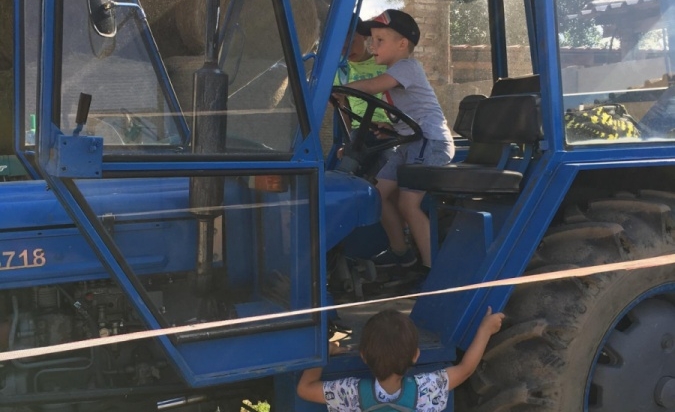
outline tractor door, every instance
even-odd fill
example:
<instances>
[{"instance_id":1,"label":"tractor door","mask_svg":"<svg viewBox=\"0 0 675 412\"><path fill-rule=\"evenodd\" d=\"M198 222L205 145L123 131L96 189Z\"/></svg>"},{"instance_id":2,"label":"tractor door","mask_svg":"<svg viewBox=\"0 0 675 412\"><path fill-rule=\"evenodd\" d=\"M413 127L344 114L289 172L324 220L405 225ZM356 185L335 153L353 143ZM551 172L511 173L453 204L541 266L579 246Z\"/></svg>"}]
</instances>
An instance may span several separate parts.
<instances>
[{"instance_id":1,"label":"tractor door","mask_svg":"<svg viewBox=\"0 0 675 412\"><path fill-rule=\"evenodd\" d=\"M152 17L138 2L120 3L92 0L65 0L37 2L16 2L21 59L17 129L19 154L33 173L43 178L81 232L90 249L67 252L81 255L82 271L68 274L54 269L64 254L45 250L43 270L51 277L45 282L114 280L135 315L114 330L101 323L112 334L263 316L259 320L155 338L171 362L190 386L204 386L258 377L319 364L326 356L326 316L312 313L271 319L263 317L320 306L324 300L323 225L323 169L320 150L308 142L312 130L308 114L307 77L300 55L314 44L318 27L299 34L293 31L293 19L318 25L316 6L300 10L283 1L231 1L221 8L219 1L187 2L173 8L177 28L153 35L147 20ZM37 118L37 130L31 130L31 118Z\"/></svg>"}]
</instances>

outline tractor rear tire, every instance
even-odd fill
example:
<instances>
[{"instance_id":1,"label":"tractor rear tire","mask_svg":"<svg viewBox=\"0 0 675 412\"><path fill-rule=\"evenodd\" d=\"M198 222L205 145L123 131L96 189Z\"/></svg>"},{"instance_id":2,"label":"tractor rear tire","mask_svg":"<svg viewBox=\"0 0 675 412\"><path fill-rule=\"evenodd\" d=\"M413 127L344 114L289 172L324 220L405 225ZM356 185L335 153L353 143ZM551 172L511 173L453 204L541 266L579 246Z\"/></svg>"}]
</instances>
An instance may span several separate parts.
<instances>
[{"instance_id":1,"label":"tractor rear tire","mask_svg":"<svg viewBox=\"0 0 675 412\"><path fill-rule=\"evenodd\" d=\"M673 264L653 268L598 274L588 277L522 285L516 288L505 309L505 328L492 339L478 370L457 392L457 410L476 412L534 411L549 412L587 411L658 411L675 408L675 272ZM645 191L636 196L623 194L619 197L589 203L585 210L575 207L566 212L562 226L549 230L530 263L526 275L551 271L638 259L675 253L672 206L675 210L675 194Z\"/></svg>"}]
</instances>

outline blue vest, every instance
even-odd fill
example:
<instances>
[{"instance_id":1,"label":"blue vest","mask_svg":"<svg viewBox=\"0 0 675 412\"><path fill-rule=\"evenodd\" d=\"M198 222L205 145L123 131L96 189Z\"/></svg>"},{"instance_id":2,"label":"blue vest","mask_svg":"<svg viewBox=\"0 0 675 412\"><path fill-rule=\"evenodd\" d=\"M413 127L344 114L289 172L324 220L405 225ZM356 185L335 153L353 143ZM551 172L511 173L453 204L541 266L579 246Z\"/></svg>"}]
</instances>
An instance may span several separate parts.
<instances>
[{"instance_id":1,"label":"blue vest","mask_svg":"<svg viewBox=\"0 0 675 412\"><path fill-rule=\"evenodd\" d=\"M402 381L401 393L395 401L382 403L377 400L375 392L374 380L365 378L360 380L358 385L359 401L362 412L378 411L379 412L415 412L418 394L417 384L414 377L404 377Z\"/></svg>"}]
</instances>

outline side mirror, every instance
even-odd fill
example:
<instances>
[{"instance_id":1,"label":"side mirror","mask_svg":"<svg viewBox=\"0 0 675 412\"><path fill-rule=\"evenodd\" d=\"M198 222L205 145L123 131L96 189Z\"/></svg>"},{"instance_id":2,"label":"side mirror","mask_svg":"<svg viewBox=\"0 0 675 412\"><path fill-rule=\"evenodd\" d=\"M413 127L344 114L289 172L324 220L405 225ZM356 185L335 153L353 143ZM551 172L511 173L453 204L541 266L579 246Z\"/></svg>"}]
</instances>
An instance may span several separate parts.
<instances>
[{"instance_id":1,"label":"side mirror","mask_svg":"<svg viewBox=\"0 0 675 412\"><path fill-rule=\"evenodd\" d=\"M97 34L103 37L115 37L117 28L115 17L114 8L114 2L109 0L88 0L89 14L91 23Z\"/></svg>"}]
</instances>

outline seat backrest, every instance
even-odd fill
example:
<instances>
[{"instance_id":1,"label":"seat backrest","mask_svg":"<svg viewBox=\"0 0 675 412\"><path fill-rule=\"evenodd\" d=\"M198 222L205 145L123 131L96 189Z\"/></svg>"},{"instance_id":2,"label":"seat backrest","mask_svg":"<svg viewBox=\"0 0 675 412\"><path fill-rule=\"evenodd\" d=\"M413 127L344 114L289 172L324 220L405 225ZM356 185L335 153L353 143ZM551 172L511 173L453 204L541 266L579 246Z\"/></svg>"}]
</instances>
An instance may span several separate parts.
<instances>
[{"instance_id":1,"label":"seat backrest","mask_svg":"<svg viewBox=\"0 0 675 412\"><path fill-rule=\"evenodd\" d=\"M525 76L509 78L499 78L494 84L491 93L491 97L507 95L534 93L540 93L540 79L538 74Z\"/></svg>"},{"instance_id":2,"label":"seat backrest","mask_svg":"<svg viewBox=\"0 0 675 412\"><path fill-rule=\"evenodd\" d=\"M491 97L479 102L475 114L472 129L473 142L481 143L502 143L533 144L543 136L539 106L540 99L537 94L521 94Z\"/></svg>"},{"instance_id":3,"label":"seat backrest","mask_svg":"<svg viewBox=\"0 0 675 412\"><path fill-rule=\"evenodd\" d=\"M461 136L467 139L471 140L471 130L476 109L479 102L487 97L483 95L466 95L460 102L456 119L453 126L453 130Z\"/></svg>"},{"instance_id":4,"label":"seat backrest","mask_svg":"<svg viewBox=\"0 0 675 412\"><path fill-rule=\"evenodd\" d=\"M500 78L494 84L491 93L491 97L506 95L522 94L529 93L540 93L539 75L528 75L528 76L508 78ZM472 130L473 120L478 103L487 97L483 95L467 95L461 101L458 108L458 113L453 126L453 130L461 136L472 141Z\"/></svg>"},{"instance_id":5,"label":"seat backrest","mask_svg":"<svg viewBox=\"0 0 675 412\"><path fill-rule=\"evenodd\" d=\"M503 168L507 161L510 154L512 144L523 145L530 157L533 144L541 139L543 135L539 105L540 99L538 94L522 94L491 97L478 102L472 124L472 142L464 163L494 166Z\"/></svg>"}]
</instances>

